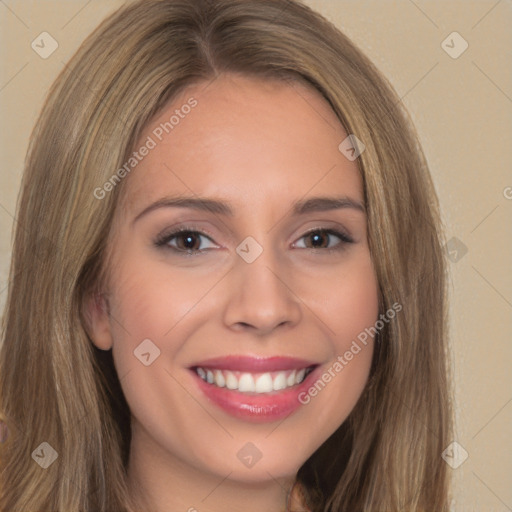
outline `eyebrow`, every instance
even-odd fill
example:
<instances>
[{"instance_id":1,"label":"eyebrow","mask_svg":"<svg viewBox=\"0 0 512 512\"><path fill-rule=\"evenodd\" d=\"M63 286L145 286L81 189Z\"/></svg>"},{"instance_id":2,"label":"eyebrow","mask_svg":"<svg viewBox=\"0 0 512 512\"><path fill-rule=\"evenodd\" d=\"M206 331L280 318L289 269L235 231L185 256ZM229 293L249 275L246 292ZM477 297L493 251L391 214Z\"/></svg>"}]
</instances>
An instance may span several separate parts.
<instances>
[{"instance_id":1,"label":"eyebrow","mask_svg":"<svg viewBox=\"0 0 512 512\"><path fill-rule=\"evenodd\" d=\"M202 211L207 211L211 213L234 217L234 209L230 203L216 199L192 197L164 197L149 205L134 218L133 223L150 212L162 208L187 208ZM334 210L347 209L347 208L366 213L364 205L359 201L346 196L338 197L325 197L318 196L296 201L292 207L293 215L302 215L310 213Z\"/></svg>"}]
</instances>

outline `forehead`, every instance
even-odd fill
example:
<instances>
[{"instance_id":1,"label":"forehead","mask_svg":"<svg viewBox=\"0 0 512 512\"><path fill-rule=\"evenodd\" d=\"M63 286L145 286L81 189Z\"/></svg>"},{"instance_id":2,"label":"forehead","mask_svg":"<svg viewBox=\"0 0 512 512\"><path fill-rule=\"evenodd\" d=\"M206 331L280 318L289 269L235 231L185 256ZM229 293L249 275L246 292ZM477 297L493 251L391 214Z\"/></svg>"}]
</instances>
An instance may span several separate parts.
<instances>
[{"instance_id":1,"label":"forehead","mask_svg":"<svg viewBox=\"0 0 512 512\"><path fill-rule=\"evenodd\" d=\"M356 163L350 161L339 151L338 146L347 135L327 101L315 90L298 82L271 81L232 75L222 75L215 80L190 86L170 102L148 125L142 133L134 150L144 146L151 147L130 174L124 192L128 209L137 209L164 195L193 195L222 197L243 208L253 201L260 204L263 199L269 208L304 196L309 192L341 192L362 200L362 183Z\"/></svg>"}]
</instances>

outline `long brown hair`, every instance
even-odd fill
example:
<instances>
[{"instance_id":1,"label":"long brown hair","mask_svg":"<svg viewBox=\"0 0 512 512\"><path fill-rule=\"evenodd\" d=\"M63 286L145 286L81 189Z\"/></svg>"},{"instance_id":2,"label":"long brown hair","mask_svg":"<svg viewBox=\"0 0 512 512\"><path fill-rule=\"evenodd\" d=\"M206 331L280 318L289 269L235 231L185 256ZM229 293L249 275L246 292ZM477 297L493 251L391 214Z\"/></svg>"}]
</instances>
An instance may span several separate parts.
<instances>
[{"instance_id":1,"label":"long brown hair","mask_svg":"<svg viewBox=\"0 0 512 512\"><path fill-rule=\"evenodd\" d=\"M127 5L104 21L86 40L53 85L31 138L20 194L0 352L0 416L10 429L7 441L0 444L0 511L129 512L135 510L127 492L126 469L130 436L128 411L109 352L97 351L88 336L83 315L84 298L102 287L106 243L123 182L99 201L94 193L123 165L142 129L164 104L189 85L231 72L279 80L299 80L315 88L329 103L348 134L355 134L367 147L357 160L363 181L368 218L368 240L378 280L381 313L398 302L404 310L380 332L369 381L349 419L302 465L296 478L311 511L448 511L447 468L440 455L450 440L451 422L450 388L447 373L445 263L439 205L426 162L411 123L392 87L344 34L308 7L294 0L142 0ZM49 450L44 441L57 452L57 460L44 470L35 462L34 450Z\"/></svg>"}]
</instances>

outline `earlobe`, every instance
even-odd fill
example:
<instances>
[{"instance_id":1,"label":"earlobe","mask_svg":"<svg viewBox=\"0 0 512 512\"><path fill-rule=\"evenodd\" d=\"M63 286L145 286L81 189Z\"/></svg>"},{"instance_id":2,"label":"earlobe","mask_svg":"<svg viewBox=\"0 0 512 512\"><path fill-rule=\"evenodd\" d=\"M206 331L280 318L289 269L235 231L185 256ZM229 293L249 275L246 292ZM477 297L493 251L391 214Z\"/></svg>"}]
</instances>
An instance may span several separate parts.
<instances>
[{"instance_id":1,"label":"earlobe","mask_svg":"<svg viewBox=\"0 0 512 512\"><path fill-rule=\"evenodd\" d=\"M94 345L101 350L110 350L112 347L112 339L109 312L109 305L108 300L103 293L96 292L90 295L86 298L84 315L86 320L88 333Z\"/></svg>"}]
</instances>

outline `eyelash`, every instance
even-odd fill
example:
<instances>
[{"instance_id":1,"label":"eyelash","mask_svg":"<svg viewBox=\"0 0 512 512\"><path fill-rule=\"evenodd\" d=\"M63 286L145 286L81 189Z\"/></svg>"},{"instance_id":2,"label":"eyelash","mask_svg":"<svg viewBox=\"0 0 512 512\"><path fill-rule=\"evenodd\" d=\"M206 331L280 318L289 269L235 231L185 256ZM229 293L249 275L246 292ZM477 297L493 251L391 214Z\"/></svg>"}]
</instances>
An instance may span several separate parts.
<instances>
[{"instance_id":1,"label":"eyelash","mask_svg":"<svg viewBox=\"0 0 512 512\"><path fill-rule=\"evenodd\" d=\"M154 241L154 245L159 248L172 250L174 252L186 256L195 256L210 250L208 249L188 250L178 249L168 245L169 242L181 234L191 234L203 236L207 238L213 243L213 241L210 236L203 232L189 227L182 227L170 233L165 233L161 235ZM329 253L341 251L345 249L345 245L354 243L354 240L350 236L343 232L332 229L322 228L315 228L303 234L300 238L301 239L316 233L321 233L338 237L342 241L334 247L329 248L300 248L303 249L309 249L315 251L324 251Z\"/></svg>"}]
</instances>

